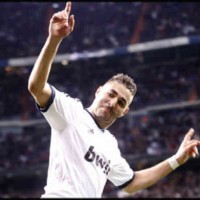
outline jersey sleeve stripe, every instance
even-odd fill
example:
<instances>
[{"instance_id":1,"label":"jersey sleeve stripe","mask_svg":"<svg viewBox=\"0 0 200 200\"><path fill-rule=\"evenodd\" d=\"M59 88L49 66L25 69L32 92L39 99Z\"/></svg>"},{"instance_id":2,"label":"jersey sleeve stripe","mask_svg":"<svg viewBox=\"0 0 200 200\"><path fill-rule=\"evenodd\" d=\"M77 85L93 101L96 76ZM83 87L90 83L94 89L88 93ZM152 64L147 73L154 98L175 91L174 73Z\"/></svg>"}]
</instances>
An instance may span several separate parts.
<instances>
[{"instance_id":1,"label":"jersey sleeve stripe","mask_svg":"<svg viewBox=\"0 0 200 200\"><path fill-rule=\"evenodd\" d=\"M122 189L131 183L135 176L135 173L134 173L132 178L130 180L119 186L117 187L120 189Z\"/></svg>"},{"instance_id":2,"label":"jersey sleeve stripe","mask_svg":"<svg viewBox=\"0 0 200 200\"><path fill-rule=\"evenodd\" d=\"M39 111L44 112L46 112L49 108L53 102L53 101L55 97L55 92L52 86L50 85L49 85L51 89L51 98L50 96L48 103L47 101L47 105L43 108L41 108L36 102L36 107Z\"/></svg>"}]
</instances>

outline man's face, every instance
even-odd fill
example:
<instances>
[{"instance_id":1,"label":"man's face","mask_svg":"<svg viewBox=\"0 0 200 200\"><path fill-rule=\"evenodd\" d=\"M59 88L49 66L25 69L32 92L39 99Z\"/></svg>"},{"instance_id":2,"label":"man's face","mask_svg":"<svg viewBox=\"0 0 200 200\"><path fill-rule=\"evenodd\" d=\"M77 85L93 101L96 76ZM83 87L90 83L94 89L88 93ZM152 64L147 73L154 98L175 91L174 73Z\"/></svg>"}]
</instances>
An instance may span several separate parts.
<instances>
[{"instance_id":1,"label":"man's face","mask_svg":"<svg viewBox=\"0 0 200 200\"><path fill-rule=\"evenodd\" d=\"M116 81L111 81L113 82L109 82L104 85L99 87L96 92L95 97L96 97L94 101L95 105L95 109L94 113L97 118L100 119L107 121L106 120L111 122L115 120L120 117L124 116L128 111L129 110L129 106L133 99L133 97L130 91L122 84Z\"/></svg>"}]
</instances>

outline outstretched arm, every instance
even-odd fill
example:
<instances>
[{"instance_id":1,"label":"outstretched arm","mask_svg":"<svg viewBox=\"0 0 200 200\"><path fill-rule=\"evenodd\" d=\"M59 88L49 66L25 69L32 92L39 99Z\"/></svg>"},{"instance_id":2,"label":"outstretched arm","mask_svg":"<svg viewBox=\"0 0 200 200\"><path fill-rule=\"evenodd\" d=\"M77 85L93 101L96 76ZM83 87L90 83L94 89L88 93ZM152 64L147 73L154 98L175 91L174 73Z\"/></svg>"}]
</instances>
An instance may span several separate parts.
<instances>
[{"instance_id":1,"label":"outstretched arm","mask_svg":"<svg viewBox=\"0 0 200 200\"><path fill-rule=\"evenodd\" d=\"M200 146L200 141L193 139L192 138L194 131L193 129L190 129L185 136L176 154L172 157L154 166L153 167L138 171L135 172L135 177L131 183L126 187L125 186L124 190L129 193L132 193L140 189L146 188L154 184L164 177L171 173L174 169L172 168L174 164L175 168L178 166L175 164L181 165L185 163L190 157L195 157L199 154L198 151L197 146ZM171 165L169 164L172 163Z\"/></svg>"},{"instance_id":2,"label":"outstretched arm","mask_svg":"<svg viewBox=\"0 0 200 200\"><path fill-rule=\"evenodd\" d=\"M75 22L74 17L72 14L70 17L71 6L71 2L67 2L66 5L65 9L59 12L55 13L52 17L50 21L49 28L49 34L47 39L41 51L39 56L36 61L32 71L29 78L28 85L28 89L33 96L40 107L45 107L51 95L51 91L49 86L47 82L53 61L56 54L59 46L62 40L66 37L73 31Z\"/></svg>"}]
</instances>

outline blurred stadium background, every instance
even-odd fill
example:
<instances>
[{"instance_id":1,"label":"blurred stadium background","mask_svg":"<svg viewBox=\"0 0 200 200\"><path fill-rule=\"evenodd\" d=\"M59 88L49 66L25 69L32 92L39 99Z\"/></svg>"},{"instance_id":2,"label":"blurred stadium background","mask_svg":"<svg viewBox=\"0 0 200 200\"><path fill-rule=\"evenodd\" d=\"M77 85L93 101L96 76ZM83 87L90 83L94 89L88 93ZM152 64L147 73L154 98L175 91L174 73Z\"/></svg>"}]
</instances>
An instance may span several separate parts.
<instances>
[{"instance_id":1,"label":"blurred stadium background","mask_svg":"<svg viewBox=\"0 0 200 200\"><path fill-rule=\"evenodd\" d=\"M196 130L196 138L200 138L200 114L199 110L200 100L200 56L200 2L155 2L151 3L143 2L73 2L72 11L75 15L76 23L74 31L61 45L54 63L49 81L59 89L68 92L71 96L80 98L87 107L92 101L95 89L112 75L119 72L127 73L134 78L138 86L138 91L131 107L130 113L110 128L113 134L117 137L122 154L126 157L132 167L137 170L142 169L155 164L173 154L177 149L185 134L191 126ZM38 198L43 192L43 188L45 184L48 161L50 130L49 126L40 113L36 109L33 99L27 90L27 81L35 60L39 53L46 39L50 17L65 6L65 2L0 2L0 16L1 20L0 37L0 133L0 197ZM130 197L164 197L175 198L182 197L187 198L200 197L200 158L195 158L179 168L173 173L155 185L147 189L139 191L129 196L120 191L108 181L104 191L103 197L113 197L117 198Z\"/></svg>"}]
</instances>

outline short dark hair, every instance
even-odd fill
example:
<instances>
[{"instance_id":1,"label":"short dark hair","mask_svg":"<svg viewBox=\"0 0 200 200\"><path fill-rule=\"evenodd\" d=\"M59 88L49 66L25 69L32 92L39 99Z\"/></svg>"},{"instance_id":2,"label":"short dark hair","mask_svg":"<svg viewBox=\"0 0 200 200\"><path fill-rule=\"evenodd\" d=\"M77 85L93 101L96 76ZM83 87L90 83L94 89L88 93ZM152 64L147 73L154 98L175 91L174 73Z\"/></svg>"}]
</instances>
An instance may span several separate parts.
<instances>
[{"instance_id":1,"label":"short dark hair","mask_svg":"<svg viewBox=\"0 0 200 200\"><path fill-rule=\"evenodd\" d=\"M107 82L116 81L122 84L128 89L129 89L129 90L134 97L135 93L136 95L137 87L134 81L129 75L121 73L117 74L111 77Z\"/></svg>"}]
</instances>

